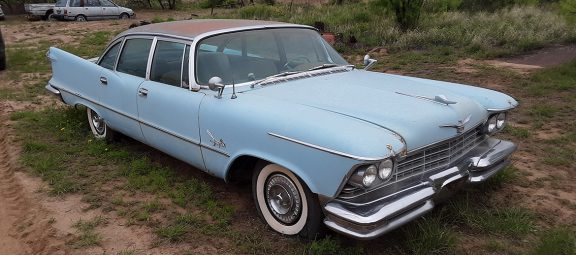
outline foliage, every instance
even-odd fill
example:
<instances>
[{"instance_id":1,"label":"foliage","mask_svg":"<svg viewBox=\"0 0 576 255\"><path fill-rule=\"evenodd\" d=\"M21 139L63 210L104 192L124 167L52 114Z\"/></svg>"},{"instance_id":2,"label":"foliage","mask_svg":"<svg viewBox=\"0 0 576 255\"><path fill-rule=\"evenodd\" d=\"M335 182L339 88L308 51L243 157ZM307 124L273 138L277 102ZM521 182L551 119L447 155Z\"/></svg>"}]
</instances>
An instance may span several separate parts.
<instances>
[{"instance_id":1,"label":"foliage","mask_svg":"<svg viewBox=\"0 0 576 255\"><path fill-rule=\"evenodd\" d=\"M502 9L507 7L511 7L517 5L534 5L539 3L539 0L463 0L462 3L461 8L465 10L472 11L494 11Z\"/></svg>"},{"instance_id":2,"label":"foliage","mask_svg":"<svg viewBox=\"0 0 576 255\"><path fill-rule=\"evenodd\" d=\"M425 0L423 6L423 11L432 12L437 12L456 11L461 5L463 0Z\"/></svg>"},{"instance_id":3,"label":"foliage","mask_svg":"<svg viewBox=\"0 0 576 255\"><path fill-rule=\"evenodd\" d=\"M571 255L576 254L576 232L566 228L560 228L556 229L553 229L545 232L540 235L540 239L537 245L532 254L537 255Z\"/></svg>"},{"instance_id":4,"label":"foliage","mask_svg":"<svg viewBox=\"0 0 576 255\"><path fill-rule=\"evenodd\" d=\"M560 11L569 19L573 21L576 21L576 0L561 0L559 4L560 8Z\"/></svg>"},{"instance_id":5,"label":"foliage","mask_svg":"<svg viewBox=\"0 0 576 255\"><path fill-rule=\"evenodd\" d=\"M411 29L415 28L418 24L424 0L379 0L381 4L394 12L395 14L397 24L404 30Z\"/></svg>"}]
</instances>

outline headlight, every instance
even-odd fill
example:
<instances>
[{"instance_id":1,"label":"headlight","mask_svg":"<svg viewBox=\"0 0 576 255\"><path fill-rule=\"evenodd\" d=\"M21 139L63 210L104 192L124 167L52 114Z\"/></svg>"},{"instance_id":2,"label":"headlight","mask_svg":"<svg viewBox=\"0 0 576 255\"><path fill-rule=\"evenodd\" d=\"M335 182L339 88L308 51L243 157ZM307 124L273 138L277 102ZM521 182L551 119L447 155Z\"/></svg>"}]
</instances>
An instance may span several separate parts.
<instances>
[{"instance_id":1,"label":"headlight","mask_svg":"<svg viewBox=\"0 0 576 255\"><path fill-rule=\"evenodd\" d=\"M376 166L372 165L370 165L364 172L364 177L363 175L362 184L365 186L363 187L367 187L371 186L376 179L377 177L377 170Z\"/></svg>"},{"instance_id":2,"label":"headlight","mask_svg":"<svg viewBox=\"0 0 576 255\"><path fill-rule=\"evenodd\" d=\"M496 118L496 127L498 130L502 130L504 127L506 123L506 113L502 112L503 113L499 113Z\"/></svg>"},{"instance_id":3,"label":"headlight","mask_svg":"<svg viewBox=\"0 0 576 255\"><path fill-rule=\"evenodd\" d=\"M387 180L392 174L394 168L394 164L392 160L390 159L386 159L380 163L378 171L378 175L381 180Z\"/></svg>"},{"instance_id":4,"label":"headlight","mask_svg":"<svg viewBox=\"0 0 576 255\"><path fill-rule=\"evenodd\" d=\"M488 134L495 132L497 129L497 115L494 115L489 118L487 123L486 126L486 130Z\"/></svg>"}]
</instances>

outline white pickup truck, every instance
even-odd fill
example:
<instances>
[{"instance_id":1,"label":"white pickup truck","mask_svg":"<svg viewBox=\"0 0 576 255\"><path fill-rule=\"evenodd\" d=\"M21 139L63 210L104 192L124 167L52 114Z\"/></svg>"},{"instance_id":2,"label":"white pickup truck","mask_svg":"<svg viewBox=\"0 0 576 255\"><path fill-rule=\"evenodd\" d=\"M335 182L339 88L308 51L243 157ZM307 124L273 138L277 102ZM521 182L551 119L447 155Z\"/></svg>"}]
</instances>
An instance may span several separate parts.
<instances>
[{"instance_id":1,"label":"white pickup truck","mask_svg":"<svg viewBox=\"0 0 576 255\"><path fill-rule=\"evenodd\" d=\"M42 3L38 4L25 4L24 7L29 19L33 17L40 17L45 20L52 20L53 18L54 8L55 4L53 3Z\"/></svg>"}]
</instances>

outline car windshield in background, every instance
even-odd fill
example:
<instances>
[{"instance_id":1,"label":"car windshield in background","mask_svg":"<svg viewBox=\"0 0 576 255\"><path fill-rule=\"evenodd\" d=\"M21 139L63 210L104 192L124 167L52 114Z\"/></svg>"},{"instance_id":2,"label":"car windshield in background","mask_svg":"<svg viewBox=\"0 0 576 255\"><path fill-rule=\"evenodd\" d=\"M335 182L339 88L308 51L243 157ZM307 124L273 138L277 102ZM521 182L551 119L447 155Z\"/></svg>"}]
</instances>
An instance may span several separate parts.
<instances>
[{"instance_id":1,"label":"car windshield in background","mask_svg":"<svg viewBox=\"0 0 576 255\"><path fill-rule=\"evenodd\" d=\"M326 43L316 31L310 29L283 28L279 29L270 29L246 31L217 35L200 41L196 50L196 76L198 84L205 85L210 78L217 76L222 78L224 84L241 83L257 80L281 73L305 71L322 65L339 66L348 64L331 46Z\"/></svg>"},{"instance_id":2,"label":"car windshield in background","mask_svg":"<svg viewBox=\"0 0 576 255\"><path fill-rule=\"evenodd\" d=\"M58 0L55 5L55 7L65 7L67 2L67 0Z\"/></svg>"}]
</instances>

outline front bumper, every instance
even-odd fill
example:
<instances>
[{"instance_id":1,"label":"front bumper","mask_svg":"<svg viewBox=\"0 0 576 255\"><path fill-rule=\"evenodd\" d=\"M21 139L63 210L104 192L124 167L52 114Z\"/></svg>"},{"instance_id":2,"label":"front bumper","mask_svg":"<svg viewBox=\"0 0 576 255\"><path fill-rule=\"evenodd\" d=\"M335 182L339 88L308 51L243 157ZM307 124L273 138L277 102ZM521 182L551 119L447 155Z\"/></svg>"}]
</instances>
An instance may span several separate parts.
<instances>
[{"instance_id":1,"label":"front bumper","mask_svg":"<svg viewBox=\"0 0 576 255\"><path fill-rule=\"evenodd\" d=\"M518 147L512 142L492 138L488 138L461 158L457 163L450 167L422 174L418 180L408 187L392 193L383 195L382 197L366 203L349 203L337 199L327 203L324 207L326 217L324 222L329 228L346 235L359 239L373 239L413 220L433 209L434 205L434 200L440 197L456 183L479 183L486 180L504 168L509 164L509 157Z\"/></svg>"}]
</instances>

